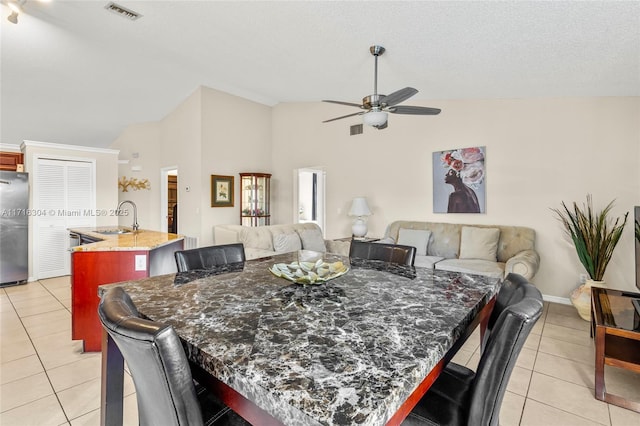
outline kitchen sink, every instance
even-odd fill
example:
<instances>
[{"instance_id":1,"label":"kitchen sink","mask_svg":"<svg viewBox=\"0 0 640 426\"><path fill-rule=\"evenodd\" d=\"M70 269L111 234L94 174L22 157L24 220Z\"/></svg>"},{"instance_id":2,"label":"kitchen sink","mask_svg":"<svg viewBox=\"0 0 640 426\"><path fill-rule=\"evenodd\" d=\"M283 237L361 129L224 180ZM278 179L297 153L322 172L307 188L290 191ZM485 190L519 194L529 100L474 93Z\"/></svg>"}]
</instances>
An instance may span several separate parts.
<instances>
[{"instance_id":1,"label":"kitchen sink","mask_svg":"<svg viewBox=\"0 0 640 426\"><path fill-rule=\"evenodd\" d=\"M99 234L108 235L125 234L132 233L132 231L128 229L117 228L117 229L97 230L98 231L94 231Z\"/></svg>"}]
</instances>

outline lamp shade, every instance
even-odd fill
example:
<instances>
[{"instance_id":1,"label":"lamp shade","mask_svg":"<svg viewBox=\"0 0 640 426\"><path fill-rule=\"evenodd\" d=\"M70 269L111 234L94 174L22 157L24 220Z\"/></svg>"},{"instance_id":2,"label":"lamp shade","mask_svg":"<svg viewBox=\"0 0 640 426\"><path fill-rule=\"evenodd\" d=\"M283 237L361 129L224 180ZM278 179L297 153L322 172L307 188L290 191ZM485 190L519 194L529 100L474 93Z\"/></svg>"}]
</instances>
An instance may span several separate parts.
<instances>
[{"instance_id":1,"label":"lamp shade","mask_svg":"<svg viewBox=\"0 0 640 426\"><path fill-rule=\"evenodd\" d=\"M371 126L381 126L387 122L387 112L373 110L368 112L363 115L363 120L364 124Z\"/></svg>"},{"instance_id":2,"label":"lamp shade","mask_svg":"<svg viewBox=\"0 0 640 426\"><path fill-rule=\"evenodd\" d=\"M368 216L372 214L369 208L365 197L357 197L353 199L352 204L350 210L348 214L350 216Z\"/></svg>"}]
</instances>

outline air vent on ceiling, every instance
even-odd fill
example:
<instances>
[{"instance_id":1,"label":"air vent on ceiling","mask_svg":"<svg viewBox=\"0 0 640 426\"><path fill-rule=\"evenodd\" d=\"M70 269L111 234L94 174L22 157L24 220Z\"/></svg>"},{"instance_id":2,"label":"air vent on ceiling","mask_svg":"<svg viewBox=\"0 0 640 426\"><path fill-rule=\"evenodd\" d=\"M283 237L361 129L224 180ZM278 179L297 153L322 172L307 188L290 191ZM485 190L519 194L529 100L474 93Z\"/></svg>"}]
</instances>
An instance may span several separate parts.
<instances>
[{"instance_id":1,"label":"air vent on ceiling","mask_svg":"<svg viewBox=\"0 0 640 426\"><path fill-rule=\"evenodd\" d=\"M109 11L120 16L128 19L133 21L138 19L143 16L138 13L126 8L116 4L114 2L110 2L104 7Z\"/></svg>"},{"instance_id":2,"label":"air vent on ceiling","mask_svg":"<svg viewBox=\"0 0 640 426\"><path fill-rule=\"evenodd\" d=\"M363 133L363 124L356 124L358 125L354 125L350 126L350 136L361 134Z\"/></svg>"}]
</instances>

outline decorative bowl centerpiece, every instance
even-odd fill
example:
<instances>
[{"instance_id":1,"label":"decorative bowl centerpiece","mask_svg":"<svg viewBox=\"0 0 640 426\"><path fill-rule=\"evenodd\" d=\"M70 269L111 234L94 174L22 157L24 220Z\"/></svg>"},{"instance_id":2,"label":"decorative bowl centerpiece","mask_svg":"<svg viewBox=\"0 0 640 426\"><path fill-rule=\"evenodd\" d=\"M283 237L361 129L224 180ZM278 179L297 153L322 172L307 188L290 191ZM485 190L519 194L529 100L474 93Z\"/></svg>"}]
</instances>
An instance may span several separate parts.
<instances>
[{"instance_id":1,"label":"decorative bowl centerpiece","mask_svg":"<svg viewBox=\"0 0 640 426\"><path fill-rule=\"evenodd\" d=\"M278 277L284 278L292 282L300 284L317 284L322 283L340 276L348 272L349 267L342 262L338 261L332 263L326 262L321 258L314 262L308 261L297 261L289 263L281 263L275 264L268 270L273 274Z\"/></svg>"}]
</instances>

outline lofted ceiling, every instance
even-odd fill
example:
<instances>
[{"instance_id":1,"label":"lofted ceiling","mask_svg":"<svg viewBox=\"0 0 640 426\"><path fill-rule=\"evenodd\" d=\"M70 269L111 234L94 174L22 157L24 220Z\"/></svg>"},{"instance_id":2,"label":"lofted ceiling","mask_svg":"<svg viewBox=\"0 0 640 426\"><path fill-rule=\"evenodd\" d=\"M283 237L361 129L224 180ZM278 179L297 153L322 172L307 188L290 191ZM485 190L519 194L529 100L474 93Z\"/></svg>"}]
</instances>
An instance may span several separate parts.
<instances>
[{"instance_id":1,"label":"lofted ceiling","mask_svg":"<svg viewBox=\"0 0 640 426\"><path fill-rule=\"evenodd\" d=\"M115 1L143 16L134 22L105 10L108 0L38 2L27 0L17 25L8 22L8 0L2 0L0 33L1 97L0 143L19 144L24 139L107 148L129 124L161 120L200 86L206 86L269 105L287 102L316 102L326 98L358 103L373 91L373 59L368 49L371 44L381 44L388 50L380 59L378 92L386 94L409 85L420 91L404 104L437 107L438 99L468 99L597 96L640 96L640 1L544 2L509 2L303 1L272 2L258 1ZM317 117L319 121L354 110L327 104L327 113ZM328 125L354 124L346 120Z\"/></svg>"}]
</instances>

